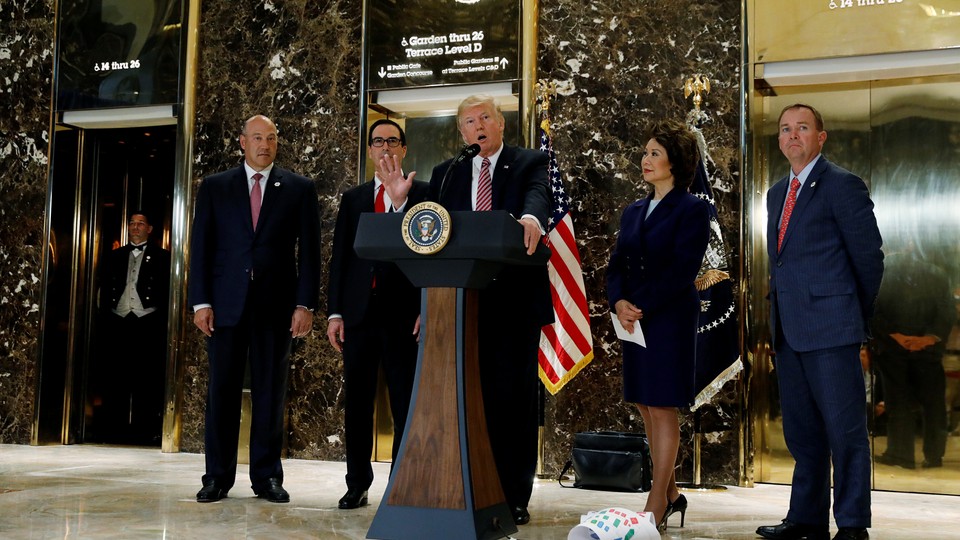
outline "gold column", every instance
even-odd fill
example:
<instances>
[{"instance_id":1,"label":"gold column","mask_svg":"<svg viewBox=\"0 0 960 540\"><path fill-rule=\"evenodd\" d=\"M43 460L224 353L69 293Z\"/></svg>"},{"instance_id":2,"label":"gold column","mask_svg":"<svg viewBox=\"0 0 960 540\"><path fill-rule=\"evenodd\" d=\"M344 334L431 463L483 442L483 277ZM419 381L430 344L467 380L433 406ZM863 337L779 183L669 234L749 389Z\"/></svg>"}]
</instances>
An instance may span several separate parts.
<instances>
[{"instance_id":1,"label":"gold column","mask_svg":"<svg viewBox=\"0 0 960 540\"><path fill-rule=\"evenodd\" d=\"M524 146L529 148L537 146L537 141L536 94L534 87L537 81L538 61L538 32L539 0L524 0L522 7L522 62L521 87L519 103L521 120L521 126L527 128L521 130L525 137Z\"/></svg>"},{"instance_id":2,"label":"gold column","mask_svg":"<svg viewBox=\"0 0 960 540\"><path fill-rule=\"evenodd\" d=\"M183 82L183 105L178 115L177 132L176 167L174 183L170 246L171 254L171 286L168 322L168 336L170 343L168 350L165 397L161 448L164 453L179 452L180 447L182 404L181 390L184 338L190 315L190 308L186 305L186 262L188 258L188 242L192 212L193 160L193 140L195 133L195 118L200 11L201 0L188 0L187 5L186 26L186 49Z\"/></svg>"}]
</instances>

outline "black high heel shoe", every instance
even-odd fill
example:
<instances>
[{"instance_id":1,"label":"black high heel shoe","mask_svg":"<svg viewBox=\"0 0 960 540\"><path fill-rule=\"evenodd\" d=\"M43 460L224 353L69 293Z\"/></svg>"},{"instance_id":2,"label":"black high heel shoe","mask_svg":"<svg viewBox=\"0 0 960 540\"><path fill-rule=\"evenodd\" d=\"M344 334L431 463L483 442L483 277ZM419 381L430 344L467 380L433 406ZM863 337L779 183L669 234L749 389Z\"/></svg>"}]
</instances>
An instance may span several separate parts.
<instances>
[{"instance_id":1,"label":"black high heel shoe","mask_svg":"<svg viewBox=\"0 0 960 540\"><path fill-rule=\"evenodd\" d=\"M667 507L664 513L664 516L658 529L662 530L666 529L667 521L669 517L675 513L679 512L681 517L681 529L684 525L685 519L685 513L689 503L682 493L678 496L673 502L668 501Z\"/></svg>"}]
</instances>

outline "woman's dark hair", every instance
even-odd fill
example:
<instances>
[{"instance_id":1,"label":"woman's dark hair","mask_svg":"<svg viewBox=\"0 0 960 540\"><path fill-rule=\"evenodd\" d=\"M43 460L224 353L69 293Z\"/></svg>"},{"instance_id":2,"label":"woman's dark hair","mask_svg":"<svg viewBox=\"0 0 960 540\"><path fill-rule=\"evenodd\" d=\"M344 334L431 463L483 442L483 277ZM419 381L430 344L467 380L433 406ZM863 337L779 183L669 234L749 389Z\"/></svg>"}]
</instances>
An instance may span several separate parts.
<instances>
[{"instance_id":1,"label":"woman's dark hair","mask_svg":"<svg viewBox=\"0 0 960 540\"><path fill-rule=\"evenodd\" d=\"M660 120L648 127L643 138L644 144L652 138L665 148L674 178L674 186L687 190L693 182L700 157L696 137L686 125L674 120Z\"/></svg>"}]
</instances>

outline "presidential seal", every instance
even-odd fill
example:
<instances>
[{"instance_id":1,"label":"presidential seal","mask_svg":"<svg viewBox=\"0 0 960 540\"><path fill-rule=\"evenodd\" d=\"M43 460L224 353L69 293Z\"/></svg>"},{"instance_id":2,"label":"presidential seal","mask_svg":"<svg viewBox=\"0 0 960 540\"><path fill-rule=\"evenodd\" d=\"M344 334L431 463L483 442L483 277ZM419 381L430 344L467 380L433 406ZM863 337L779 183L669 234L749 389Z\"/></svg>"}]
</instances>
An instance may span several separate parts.
<instances>
[{"instance_id":1,"label":"presidential seal","mask_svg":"<svg viewBox=\"0 0 960 540\"><path fill-rule=\"evenodd\" d=\"M406 213L402 222L402 236L407 246L416 253L429 255L436 253L443 249L449 239L450 233L450 216L447 210L437 203L429 202L423 202L414 206Z\"/></svg>"}]
</instances>

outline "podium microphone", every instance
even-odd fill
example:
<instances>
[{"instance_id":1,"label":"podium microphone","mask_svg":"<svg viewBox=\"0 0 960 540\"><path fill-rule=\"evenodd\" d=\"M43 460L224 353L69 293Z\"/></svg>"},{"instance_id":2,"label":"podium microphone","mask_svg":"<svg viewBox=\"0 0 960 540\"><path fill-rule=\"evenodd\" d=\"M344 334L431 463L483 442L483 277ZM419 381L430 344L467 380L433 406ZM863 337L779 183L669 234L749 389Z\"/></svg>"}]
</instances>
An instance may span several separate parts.
<instances>
[{"instance_id":1,"label":"podium microphone","mask_svg":"<svg viewBox=\"0 0 960 540\"><path fill-rule=\"evenodd\" d=\"M464 147L455 159L452 160L441 182L439 193L438 201L441 205L444 198L447 180L448 180L453 168L464 160L473 158L475 156L479 153L481 149L479 145L475 143Z\"/></svg>"}]
</instances>

